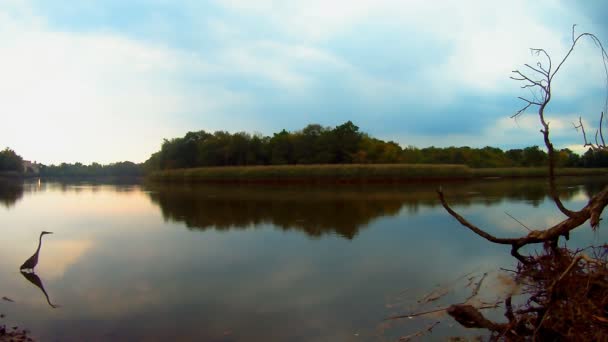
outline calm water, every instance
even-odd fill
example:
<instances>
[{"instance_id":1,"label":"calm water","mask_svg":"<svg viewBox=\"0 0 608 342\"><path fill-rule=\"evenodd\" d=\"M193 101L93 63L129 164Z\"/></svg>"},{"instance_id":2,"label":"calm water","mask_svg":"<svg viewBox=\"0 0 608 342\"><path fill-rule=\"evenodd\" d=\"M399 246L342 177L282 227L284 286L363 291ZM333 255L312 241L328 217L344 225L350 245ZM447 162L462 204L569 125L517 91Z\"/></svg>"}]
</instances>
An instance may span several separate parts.
<instances>
[{"instance_id":1,"label":"calm water","mask_svg":"<svg viewBox=\"0 0 608 342\"><path fill-rule=\"evenodd\" d=\"M464 300L470 291L454 285L447 297L422 307L415 302L439 284L450 284L470 272L491 272L514 264L507 247L492 245L459 226L441 207L434 192L438 185L309 187L60 184L44 182L0 183L0 297L6 296L15 302L0 300L0 312L7 315L0 323L14 324L31 329L33 336L48 341L158 340L209 341L391 341L399 336L411 334L433 322L440 321L428 338L441 340L447 336L479 334L459 327L448 318L436 316L382 323L383 318L416 309L432 308ZM496 235L507 236L526 234L526 229L504 213L512 215L529 227L538 228L557 222L561 217L547 197L544 181L489 181L463 184L443 184L444 191L459 212ZM598 192L605 180L572 179L559 185L567 206L577 209L585 204L590 193ZM46 229L56 233L45 237L36 273L56 308L51 308L40 289L19 273L18 266L35 251L39 232ZM606 241L606 227L596 234L586 227L571 234L570 247ZM500 296L500 282L485 281L483 288L487 297Z\"/></svg>"}]
</instances>

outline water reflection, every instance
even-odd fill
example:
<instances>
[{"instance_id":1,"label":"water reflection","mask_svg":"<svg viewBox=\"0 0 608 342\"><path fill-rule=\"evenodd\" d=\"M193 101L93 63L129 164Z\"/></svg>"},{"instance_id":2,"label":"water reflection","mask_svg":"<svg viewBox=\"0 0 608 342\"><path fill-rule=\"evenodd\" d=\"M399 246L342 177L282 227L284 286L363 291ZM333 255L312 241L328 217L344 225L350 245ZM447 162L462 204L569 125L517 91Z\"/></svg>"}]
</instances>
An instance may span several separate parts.
<instances>
[{"instance_id":1,"label":"water reflection","mask_svg":"<svg viewBox=\"0 0 608 342\"><path fill-rule=\"evenodd\" d=\"M4 239L0 251L0 294L10 294L17 304L1 308L12 320L38 333L41 341L123 341L156 340L357 341L393 340L421 329L421 320L409 320L379 334L374 328L386 317L407 312L436 285L473 271L484 272L514 265L508 249L488 243L465 230L441 208L434 190L439 184L396 186L282 187L253 186L167 185L145 184L141 186L72 183L54 184L42 181L40 185L23 183L23 199L0 216ZM541 227L561 218L546 195L545 180L507 181L441 184L453 204L476 223L497 235L515 236L528 232L503 212L509 212L530 227ZM14 275L16 267L30 254L41 223L58 234L44 243L37 279L23 275L29 283ZM598 187L585 180L570 180L559 185L566 205L579 206L587 200L586 194ZM432 340L444 340L449 336L470 334L441 323L433 331ZM595 237L590 229L582 229L567 242L584 246ZM447 304L469 297L471 289L462 287L443 297ZM47 298L45 286L50 290L48 304L62 303L62 310L49 310L39 291ZM483 288L499 288L485 280ZM188 225L195 233L182 228ZM398 294L399 302L391 300Z\"/></svg>"},{"instance_id":2,"label":"water reflection","mask_svg":"<svg viewBox=\"0 0 608 342\"><path fill-rule=\"evenodd\" d=\"M160 206L164 218L171 221L184 222L188 228L205 230L211 228L219 230L244 229L263 223L270 223L283 230L300 230L313 237L318 237L332 232L349 239L355 237L361 227L379 216L392 216L398 213L402 204L389 196L376 197L378 194L349 191L336 192L329 190L315 189L272 188L255 186L237 187L191 186L160 185L156 184L146 187L151 200ZM374 197L374 201L369 201L370 197Z\"/></svg>"},{"instance_id":3,"label":"water reflection","mask_svg":"<svg viewBox=\"0 0 608 342\"><path fill-rule=\"evenodd\" d=\"M249 185L231 187L207 185L161 184L153 183L144 187L153 203L159 205L165 220L184 223L189 229L208 230L246 229L261 224L271 224L283 230L298 230L312 237L319 237L325 234L336 234L351 240L373 220L381 217L398 215L403 207L410 213L415 213L422 208L439 206L436 193L429 191L429 184L416 185L360 187L346 186L324 187L276 187ZM493 205L505 200L523 200L537 207L545 198L548 189L544 180L505 180L468 183L450 183L444 186L452 204L459 206L468 206L476 204ZM559 187L562 199L567 200L583 191L592 192L596 190L584 188L576 178L560 182Z\"/></svg>"},{"instance_id":4,"label":"water reflection","mask_svg":"<svg viewBox=\"0 0 608 342\"><path fill-rule=\"evenodd\" d=\"M45 289L42 281L38 275L32 272L28 272L20 271L21 275L27 280L31 283L33 284L41 290L46 299L48 304L53 308L57 308L61 306L53 304L52 304L47 293Z\"/></svg>"},{"instance_id":5,"label":"water reflection","mask_svg":"<svg viewBox=\"0 0 608 342\"><path fill-rule=\"evenodd\" d=\"M0 179L0 202L7 208L9 208L22 198L24 191L22 182L18 182L13 180L6 180Z\"/></svg>"}]
</instances>

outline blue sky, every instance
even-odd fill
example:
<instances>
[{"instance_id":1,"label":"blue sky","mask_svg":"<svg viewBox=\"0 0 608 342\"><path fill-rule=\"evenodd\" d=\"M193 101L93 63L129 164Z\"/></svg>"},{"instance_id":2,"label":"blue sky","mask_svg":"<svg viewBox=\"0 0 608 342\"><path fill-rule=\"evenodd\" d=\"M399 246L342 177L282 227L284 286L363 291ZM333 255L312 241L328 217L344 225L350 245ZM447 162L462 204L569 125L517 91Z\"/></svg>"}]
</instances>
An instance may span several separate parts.
<instances>
[{"instance_id":1,"label":"blue sky","mask_svg":"<svg viewBox=\"0 0 608 342\"><path fill-rule=\"evenodd\" d=\"M396 141L403 146L494 146L509 148L543 144L537 117L531 112L517 120L508 118L521 106L516 97L528 94L509 78L511 70L537 61L528 48L543 47L558 61L568 49L572 24L578 24L577 30L596 33L608 46L608 4L602 1L517 1L504 2L474 1L336 0L332 1L214 0L201 1L139 0L72 1L62 0L2 0L0 8L0 145L11 147L25 158L45 163L98 161L103 163L127 160L142 162L159 149L163 138L177 137L195 129L258 132L269 135L282 129L297 130L312 122L331 127L350 120L375 137ZM604 107L606 92L600 53L590 42L583 43L554 81L554 101L547 112L556 146L579 150L583 140L571 125L581 115L591 131Z\"/></svg>"}]
</instances>

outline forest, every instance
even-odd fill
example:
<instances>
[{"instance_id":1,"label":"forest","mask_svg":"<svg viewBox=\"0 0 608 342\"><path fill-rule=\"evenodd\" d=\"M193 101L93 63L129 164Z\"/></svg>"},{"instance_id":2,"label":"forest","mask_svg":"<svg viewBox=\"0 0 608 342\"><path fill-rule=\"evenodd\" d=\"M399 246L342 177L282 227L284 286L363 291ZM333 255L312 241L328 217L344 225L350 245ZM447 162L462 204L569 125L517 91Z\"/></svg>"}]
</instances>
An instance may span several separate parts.
<instances>
[{"instance_id":1,"label":"forest","mask_svg":"<svg viewBox=\"0 0 608 342\"><path fill-rule=\"evenodd\" d=\"M147 171L213 166L285 165L308 164L388 164L396 163L419 164L462 164L475 168L510 167L530 167L546 165L547 153L537 146L506 150L489 146L481 148L463 147L434 147L418 148L413 146L401 147L397 142L380 140L360 131L358 126L350 121L332 128L311 123L301 130L290 132L283 130L270 136L240 132L232 134L225 131L218 131L212 134L205 131L189 132L182 138L165 139L160 150L152 155L143 165ZM608 167L608 154L590 149L582 157L567 148L557 151L557 167Z\"/></svg>"}]
</instances>

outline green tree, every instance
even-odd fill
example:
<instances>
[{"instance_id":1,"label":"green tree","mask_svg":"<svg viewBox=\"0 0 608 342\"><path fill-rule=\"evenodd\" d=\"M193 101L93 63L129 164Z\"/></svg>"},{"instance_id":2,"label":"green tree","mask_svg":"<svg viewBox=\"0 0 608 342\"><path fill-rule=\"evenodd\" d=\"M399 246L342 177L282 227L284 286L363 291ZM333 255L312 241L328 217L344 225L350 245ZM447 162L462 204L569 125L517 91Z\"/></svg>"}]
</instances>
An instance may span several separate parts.
<instances>
[{"instance_id":1,"label":"green tree","mask_svg":"<svg viewBox=\"0 0 608 342\"><path fill-rule=\"evenodd\" d=\"M8 147L1 151L0 152L0 171L12 171L20 173L24 173L23 165L23 161L22 157L15 153L16 152Z\"/></svg>"}]
</instances>

